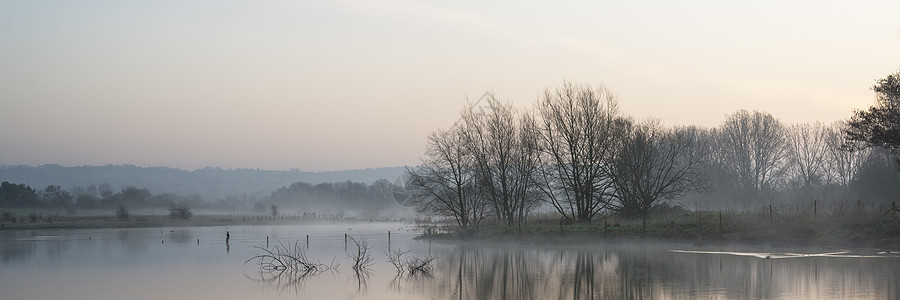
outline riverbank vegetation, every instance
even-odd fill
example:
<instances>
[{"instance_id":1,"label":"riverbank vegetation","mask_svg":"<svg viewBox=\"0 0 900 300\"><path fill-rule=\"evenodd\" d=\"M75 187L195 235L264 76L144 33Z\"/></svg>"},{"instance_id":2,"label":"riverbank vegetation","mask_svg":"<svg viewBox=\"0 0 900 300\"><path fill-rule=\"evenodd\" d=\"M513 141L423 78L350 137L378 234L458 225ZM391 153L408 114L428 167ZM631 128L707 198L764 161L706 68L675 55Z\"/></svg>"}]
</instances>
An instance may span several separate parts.
<instances>
[{"instance_id":1,"label":"riverbank vegetation","mask_svg":"<svg viewBox=\"0 0 900 300\"><path fill-rule=\"evenodd\" d=\"M339 217L357 217L369 219L381 219L388 217L387 212L398 203L394 196L399 189L394 183L383 179L370 184L346 181L342 182L313 184L298 182L278 189L265 196L245 194L235 194L213 200L197 195L186 196L169 193L153 194L149 189L130 186L125 186L116 191L107 183L66 189L58 185L50 185L42 189L37 189L22 183L0 182L0 211L8 212L7 223L15 219L21 220L33 214L44 216L104 216L113 215L128 220L130 214L154 215L167 213L174 218L189 219L196 211L200 214L252 214L256 215L269 214L276 216L280 214L335 215Z\"/></svg>"},{"instance_id":2,"label":"riverbank vegetation","mask_svg":"<svg viewBox=\"0 0 900 300\"><path fill-rule=\"evenodd\" d=\"M276 216L256 214L193 215L188 218L182 218L181 211L177 211L178 215L129 213L127 219L114 215L104 215L72 216L61 214L57 211L35 210L0 210L0 230L29 229L99 228L121 228L219 226L252 225L294 225L318 223L346 223L369 222L373 220L358 220L352 217L343 217L335 215L313 214L283 214Z\"/></svg>"},{"instance_id":3,"label":"riverbank vegetation","mask_svg":"<svg viewBox=\"0 0 900 300\"><path fill-rule=\"evenodd\" d=\"M684 241L703 244L744 243L779 245L810 245L844 247L900 247L900 212L890 205L884 204L861 203L857 205L844 205L832 203L814 208L810 206L787 205L761 208L757 210L697 211L668 207L653 210L648 219L630 218L615 215L603 216L598 221L586 223L568 222L552 213L537 213L520 229L488 221L477 229L461 230L454 226L430 230L429 238L436 239L490 241L505 240L515 240L527 243L569 243L606 241L623 239Z\"/></svg>"},{"instance_id":4,"label":"riverbank vegetation","mask_svg":"<svg viewBox=\"0 0 900 300\"><path fill-rule=\"evenodd\" d=\"M900 192L900 72L875 82L876 104L868 110L856 111L850 120L827 124L785 124L767 112L740 110L728 115L718 127L681 126L669 127L654 119L638 120L619 112L616 96L607 88L567 82L558 88L545 90L533 108L519 109L490 93L461 110L460 121L449 128L432 132L427 138L425 155L420 166L408 170L410 193L416 196L418 211L453 221L451 236L476 236L584 233L588 235L670 237L698 239L761 241L861 241L897 243L898 225L895 203Z\"/></svg>"}]
</instances>

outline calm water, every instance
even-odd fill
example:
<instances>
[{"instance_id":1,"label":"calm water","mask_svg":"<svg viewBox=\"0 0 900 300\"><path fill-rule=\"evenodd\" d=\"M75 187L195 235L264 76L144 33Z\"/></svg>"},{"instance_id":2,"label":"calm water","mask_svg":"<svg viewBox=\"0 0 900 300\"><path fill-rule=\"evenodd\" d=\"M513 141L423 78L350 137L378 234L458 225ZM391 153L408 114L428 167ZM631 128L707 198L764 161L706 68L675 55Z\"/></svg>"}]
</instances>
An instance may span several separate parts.
<instances>
[{"instance_id":1,"label":"calm water","mask_svg":"<svg viewBox=\"0 0 900 300\"><path fill-rule=\"evenodd\" d=\"M703 246L641 242L565 246L540 244L526 245L495 243L443 243L412 240L417 233L411 225L398 223L359 223L330 225L54 230L0 231L0 299L412 299L529 299L605 299L609 298L696 299L772 298L777 299L896 299L900 296L900 259L895 253L862 249L785 249L748 246ZM273 245L277 241L304 243L309 234L308 257L329 264L339 264L335 270L301 278L261 273L256 263L243 263L258 251L252 246L265 246L267 235ZM432 274L398 277L384 255L389 248L411 251L407 256L423 257L430 254L437 256ZM367 273L359 275L352 271L344 249L344 233L367 239L376 262ZM226 230L231 234L230 244L224 241ZM388 246L387 231L392 237Z\"/></svg>"}]
</instances>

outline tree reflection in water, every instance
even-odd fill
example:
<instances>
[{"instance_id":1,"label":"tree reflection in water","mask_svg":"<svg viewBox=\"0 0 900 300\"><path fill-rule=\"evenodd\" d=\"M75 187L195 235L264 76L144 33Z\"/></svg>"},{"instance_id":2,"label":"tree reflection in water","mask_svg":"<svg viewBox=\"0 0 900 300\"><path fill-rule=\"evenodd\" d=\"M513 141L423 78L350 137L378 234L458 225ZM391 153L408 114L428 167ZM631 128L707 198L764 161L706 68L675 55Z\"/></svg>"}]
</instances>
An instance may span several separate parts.
<instances>
[{"instance_id":1,"label":"tree reflection in water","mask_svg":"<svg viewBox=\"0 0 900 300\"><path fill-rule=\"evenodd\" d=\"M861 296L865 298L892 298L897 295L892 290L896 285L879 278L895 278L900 269L900 259L890 258L878 259L824 258L770 259L741 256L694 255L669 252L664 244L637 243L633 244L560 247L547 246L537 247L510 245L473 245L459 246L439 252L434 281L414 291L427 298L480 299L494 298L531 299L555 298L559 299L712 298L795 298L818 299L825 298L840 299L847 295Z\"/></svg>"}]
</instances>

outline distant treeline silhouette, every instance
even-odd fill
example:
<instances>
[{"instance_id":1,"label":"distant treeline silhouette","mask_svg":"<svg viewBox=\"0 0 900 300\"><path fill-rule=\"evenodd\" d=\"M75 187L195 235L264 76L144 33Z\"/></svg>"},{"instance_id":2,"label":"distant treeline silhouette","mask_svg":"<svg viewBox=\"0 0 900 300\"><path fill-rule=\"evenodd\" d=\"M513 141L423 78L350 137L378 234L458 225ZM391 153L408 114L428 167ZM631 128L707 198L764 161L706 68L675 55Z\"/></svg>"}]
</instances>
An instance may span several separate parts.
<instances>
[{"instance_id":1,"label":"distant treeline silhouette","mask_svg":"<svg viewBox=\"0 0 900 300\"><path fill-rule=\"evenodd\" d=\"M347 181L332 183L311 184L304 182L298 182L279 189L266 196L242 194L232 194L225 197L211 200L198 195L178 195L169 193L153 194L146 188L126 186L115 192L108 183L75 187L68 191L57 185L51 185L39 190L25 184L5 182L0 183L0 208L42 208L75 210L80 209L111 209L120 207L137 208L168 208L174 205L185 205L195 208L217 209L226 211L266 213L273 204L285 209L308 211L337 210L376 210L395 206L390 194L395 185L386 180L379 180L370 185L363 183Z\"/></svg>"}]
</instances>

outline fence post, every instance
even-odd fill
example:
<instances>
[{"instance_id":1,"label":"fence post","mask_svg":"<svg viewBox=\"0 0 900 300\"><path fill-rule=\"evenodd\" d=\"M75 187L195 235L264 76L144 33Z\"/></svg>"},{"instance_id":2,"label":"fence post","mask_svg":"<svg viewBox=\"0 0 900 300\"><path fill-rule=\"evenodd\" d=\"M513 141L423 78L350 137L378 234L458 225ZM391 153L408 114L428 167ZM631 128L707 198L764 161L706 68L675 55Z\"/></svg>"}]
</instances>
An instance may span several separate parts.
<instances>
[{"instance_id":1,"label":"fence post","mask_svg":"<svg viewBox=\"0 0 900 300\"><path fill-rule=\"evenodd\" d=\"M605 219L604 221L604 231L607 236L608 234L608 223Z\"/></svg>"},{"instance_id":2,"label":"fence post","mask_svg":"<svg viewBox=\"0 0 900 300\"><path fill-rule=\"evenodd\" d=\"M719 227L718 230L720 235L722 232L722 215L721 211L718 212L719 222Z\"/></svg>"},{"instance_id":3,"label":"fence post","mask_svg":"<svg viewBox=\"0 0 900 300\"><path fill-rule=\"evenodd\" d=\"M563 221L563 219L560 219L559 222L559 227L561 236L564 232Z\"/></svg>"},{"instance_id":4,"label":"fence post","mask_svg":"<svg viewBox=\"0 0 900 300\"><path fill-rule=\"evenodd\" d=\"M773 212L772 205L769 205L770 219L770 221L773 221Z\"/></svg>"},{"instance_id":5,"label":"fence post","mask_svg":"<svg viewBox=\"0 0 900 300\"><path fill-rule=\"evenodd\" d=\"M818 216L817 215L817 202L818 201L814 200L814 217Z\"/></svg>"}]
</instances>

